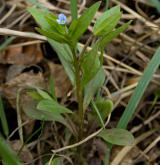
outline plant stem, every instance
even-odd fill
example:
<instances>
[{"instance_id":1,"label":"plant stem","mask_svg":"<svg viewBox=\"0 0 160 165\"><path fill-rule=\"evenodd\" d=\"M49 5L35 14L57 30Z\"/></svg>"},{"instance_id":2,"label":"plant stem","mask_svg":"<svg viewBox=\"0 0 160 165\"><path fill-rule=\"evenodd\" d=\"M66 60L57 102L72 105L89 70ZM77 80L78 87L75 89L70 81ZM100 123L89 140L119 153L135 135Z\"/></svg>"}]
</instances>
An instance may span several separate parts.
<instances>
[{"instance_id":1,"label":"plant stem","mask_svg":"<svg viewBox=\"0 0 160 165\"><path fill-rule=\"evenodd\" d=\"M76 93L78 105L78 110L79 126L79 135L78 140L82 140L83 136L84 119L84 115L83 100L83 90L81 82L81 70L80 63L81 59L85 53L87 48L88 47L90 43L93 38L93 36L90 36L81 52L78 56L77 56L75 48L74 49L71 45L70 47L73 54L74 62L75 73L76 89Z\"/></svg>"},{"instance_id":2,"label":"plant stem","mask_svg":"<svg viewBox=\"0 0 160 165\"><path fill-rule=\"evenodd\" d=\"M81 140L83 137L83 133L84 117L83 102L83 93L82 89L83 91L81 84L81 72L80 65L79 61L80 63L78 56L77 58L75 49L71 48L72 50L73 55L74 59L75 74L76 88L76 93L78 105L78 110L79 126L79 135L78 140Z\"/></svg>"},{"instance_id":3,"label":"plant stem","mask_svg":"<svg viewBox=\"0 0 160 165\"><path fill-rule=\"evenodd\" d=\"M81 84L80 69L79 65L79 61L77 61L76 72L76 89L78 104L78 113L80 121L79 132L80 130L79 139L80 141L83 137L83 128L84 118L83 103L83 96Z\"/></svg>"}]
</instances>

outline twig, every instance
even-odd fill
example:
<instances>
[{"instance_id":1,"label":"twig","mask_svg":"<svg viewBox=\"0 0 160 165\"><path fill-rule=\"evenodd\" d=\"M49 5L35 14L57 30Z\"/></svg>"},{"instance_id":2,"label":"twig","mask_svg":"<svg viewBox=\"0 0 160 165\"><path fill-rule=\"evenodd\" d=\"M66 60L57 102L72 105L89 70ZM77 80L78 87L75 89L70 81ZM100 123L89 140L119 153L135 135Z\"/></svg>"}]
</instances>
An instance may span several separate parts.
<instances>
[{"instance_id":1,"label":"twig","mask_svg":"<svg viewBox=\"0 0 160 165\"><path fill-rule=\"evenodd\" d=\"M21 47L31 45L43 43L45 41L37 40L32 40L34 41L29 41L21 43L13 44L8 46L7 48L9 49L10 48Z\"/></svg>"},{"instance_id":2,"label":"twig","mask_svg":"<svg viewBox=\"0 0 160 165\"><path fill-rule=\"evenodd\" d=\"M24 37L38 39L42 40L47 41L47 38L46 37L35 33L29 32L23 32L12 30L5 28L0 28L0 35L4 35L13 36L14 35L15 36Z\"/></svg>"},{"instance_id":3,"label":"twig","mask_svg":"<svg viewBox=\"0 0 160 165\"><path fill-rule=\"evenodd\" d=\"M13 130L9 136L8 136L7 140L9 141L12 136L22 127L32 121L31 119L30 121L28 120L26 121L19 126L14 130Z\"/></svg>"},{"instance_id":4,"label":"twig","mask_svg":"<svg viewBox=\"0 0 160 165\"><path fill-rule=\"evenodd\" d=\"M55 150L52 150L53 153L56 153L69 149L79 146L93 138L99 134L104 128L100 128L99 130L93 133L84 139L85 140L80 141L77 143L63 147ZM105 124L105 128L106 127L110 120L110 115L109 115L107 120Z\"/></svg>"},{"instance_id":5,"label":"twig","mask_svg":"<svg viewBox=\"0 0 160 165\"><path fill-rule=\"evenodd\" d=\"M8 13L4 15L5 16L1 18L0 23L1 24L9 17L16 8L16 4L14 4L8 12Z\"/></svg>"}]
</instances>

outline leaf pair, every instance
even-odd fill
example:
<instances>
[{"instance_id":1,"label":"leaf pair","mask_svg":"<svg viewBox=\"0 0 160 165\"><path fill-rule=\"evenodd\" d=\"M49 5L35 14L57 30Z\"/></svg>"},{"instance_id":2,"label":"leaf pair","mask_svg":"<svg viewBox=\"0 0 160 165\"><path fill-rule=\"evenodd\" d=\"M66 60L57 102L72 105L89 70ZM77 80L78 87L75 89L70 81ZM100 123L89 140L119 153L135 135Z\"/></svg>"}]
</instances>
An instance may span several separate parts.
<instances>
[{"instance_id":1,"label":"leaf pair","mask_svg":"<svg viewBox=\"0 0 160 165\"><path fill-rule=\"evenodd\" d=\"M116 6L112 8L103 13L103 15L98 19L97 20L93 28L93 34L96 36L102 36L96 44L98 45L99 49L103 50L110 41L116 37L122 32L127 29L131 21L128 21L130 22L124 24L120 27L115 29L116 25L117 25L119 20L120 20L122 14L119 6Z\"/></svg>"},{"instance_id":2,"label":"leaf pair","mask_svg":"<svg viewBox=\"0 0 160 165\"><path fill-rule=\"evenodd\" d=\"M28 10L34 18L36 21L41 27L42 28L37 28L38 31L45 36L61 43L69 43L69 40L65 34L64 36L65 30L66 29L61 26L63 25L59 25L56 20L57 17L52 14L49 12L45 12L42 10L38 9L34 7L29 8Z\"/></svg>"},{"instance_id":3,"label":"leaf pair","mask_svg":"<svg viewBox=\"0 0 160 165\"><path fill-rule=\"evenodd\" d=\"M67 113L71 113L73 112L58 103L57 101L46 92L45 91L38 88L36 88L36 91L34 90L27 93L39 102L38 103L36 102L29 103L33 105L32 107L36 107L25 111L27 114L27 115L35 119L47 121L57 121L62 123L66 125L65 119L64 119L62 115Z\"/></svg>"},{"instance_id":4,"label":"leaf pair","mask_svg":"<svg viewBox=\"0 0 160 165\"><path fill-rule=\"evenodd\" d=\"M82 16L75 20L73 20L69 28L69 35L72 41L73 40L75 44L87 29L93 18L100 5L100 2L98 2L96 3L86 10L82 15Z\"/></svg>"},{"instance_id":5,"label":"leaf pair","mask_svg":"<svg viewBox=\"0 0 160 165\"><path fill-rule=\"evenodd\" d=\"M82 16L77 19L73 20L69 28L68 33L67 31L63 26L58 24L55 18L56 18L53 14L49 13L47 13L47 14L33 7L28 9L28 10L32 15L41 27L41 30L40 28L36 29L42 34L49 38L61 43L68 43L68 44L73 46L72 42L74 45L75 46L77 42L82 35L87 29L93 18L100 5L99 1L85 11L82 15Z\"/></svg>"}]
</instances>

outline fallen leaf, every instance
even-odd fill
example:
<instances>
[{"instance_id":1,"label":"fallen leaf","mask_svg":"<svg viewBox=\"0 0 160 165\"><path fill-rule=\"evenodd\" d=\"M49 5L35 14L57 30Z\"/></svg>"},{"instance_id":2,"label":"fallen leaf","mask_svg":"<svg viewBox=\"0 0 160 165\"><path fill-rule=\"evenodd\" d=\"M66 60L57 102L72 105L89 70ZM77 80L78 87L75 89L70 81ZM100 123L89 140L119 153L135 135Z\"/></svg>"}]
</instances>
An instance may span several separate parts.
<instances>
[{"instance_id":1,"label":"fallen leaf","mask_svg":"<svg viewBox=\"0 0 160 165\"><path fill-rule=\"evenodd\" d=\"M55 64L51 62L48 62L48 63L50 70L51 75L53 78L55 85L55 89L56 95L59 99L60 98L64 96L68 93L71 88L71 84L68 77L65 72L62 66L58 64Z\"/></svg>"},{"instance_id":2,"label":"fallen leaf","mask_svg":"<svg viewBox=\"0 0 160 165\"><path fill-rule=\"evenodd\" d=\"M27 46L21 47L11 47L7 49L5 54L2 56L0 56L0 59L1 63L6 64L10 64L25 65L29 65L39 63L43 58L43 56L39 46L31 45Z\"/></svg>"},{"instance_id":3,"label":"fallen leaf","mask_svg":"<svg viewBox=\"0 0 160 165\"><path fill-rule=\"evenodd\" d=\"M17 93L19 89L26 88L28 86L44 87L45 86L44 83L44 79L42 73L35 74L33 73L27 72L29 73L23 73L12 79L7 82L2 86L2 90L4 94L4 95L8 100L10 104L11 104L13 108L16 108L16 101Z\"/></svg>"},{"instance_id":4,"label":"fallen leaf","mask_svg":"<svg viewBox=\"0 0 160 165\"><path fill-rule=\"evenodd\" d=\"M25 146L24 146L20 154L20 158L23 162L24 163L28 163L32 161L33 159L33 157L31 153L27 147ZM12 149L13 149L17 154L20 149L22 145L21 141L19 140L13 140L15 141L10 141L9 143Z\"/></svg>"}]
</instances>

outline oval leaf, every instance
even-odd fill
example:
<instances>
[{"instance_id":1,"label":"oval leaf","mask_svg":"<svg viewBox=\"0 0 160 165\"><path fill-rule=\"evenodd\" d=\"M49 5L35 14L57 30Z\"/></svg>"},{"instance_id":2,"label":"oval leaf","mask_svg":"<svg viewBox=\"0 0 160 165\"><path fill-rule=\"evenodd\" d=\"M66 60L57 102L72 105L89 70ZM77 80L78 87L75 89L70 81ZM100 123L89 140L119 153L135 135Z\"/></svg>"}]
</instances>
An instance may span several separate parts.
<instances>
[{"instance_id":1,"label":"oval leaf","mask_svg":"<svg viewBox=\"0 0 160 165\"><path fill-rule=\"evenodd\" d=\"M101 65L100 62L98 55L98 49L99 48L95 47L84 56L83 57L81 65L83 74L82 81L84 87L97 73L100 68Z\"/></svg>"},{"instance_id":2,"label":"oval leaf","mask_svg":"<svg viewBox=\"0 0 160 165\"><path fill-rule=\"evenodd\" d=\"M103 120L105 120L108 115L112 112L113 108L113 102L110 100L99 99L98 101L97 99L95 103Z\"/></svg>"},{"instance_id":3,"label":"oval leaf","mask_svg":"<svg viewBox=\"0 0 160 165\"><path fill-rule=\"evenodd\" d=\"M108 33L112 31L117 24L119 20L121 17L122 13L120 12L120 8L121 7L117 6L112 8L111 9L106 11L96 22L93 29L93 33L96 35L103 35Z\"/></svg>"},{"instance_id":4,"label":"oval leaf","mask_svg":"<svg viewBox=\"0 0 160 165\"><path fill-rule=\"evenodd\" d=\"M93 79L85 86L84 93L84 101L83 105L85 110L86 108L89 104L90 102L93 98L93 97L99 89L103 84L105 80L105 74L103 68L101 67Z\"/></svg>"},{"instance_id":5,"label":"oval leaf","mask_svg":"<svg viewBox=\"0 0 160 165\"><path fill-rule=\"evenodd\" d=\"M101 27L100 26L105 20L111 16L116 14L119 13L120 13L120 7L118 6L114 6L116 7L113 7L110 9L104 12L102 16L98 19L97 20L94 26L93 31L95 32L97 30L99 30L97 29Z\"/></svg>"},{"instance_id":6,"label":"oval leaf","mask_svg":"<svg viewBox=\"0 0 160 165\"><path fill-rule=\"evenodd\" d=\"M40 101L37 106L37 109L44 111L51 112L54 114L55 113L56 114L67 113L71 113L73 112L68 109L64 107L55 101L53 100L49 100L43 99L45 100Z\"/></svg>"},{"instance_id":7,"label":"oval leaf","mask_svg":"<svg viewBox=\"0 0 160 165\"><path fill-rule=\"evenodd\" d=\"M114 129L106 129L101 131L98 135L100 137L107 142L111 143L112 144L125 146L126 145L132 145L134 141L134 138L132 134L128 131L124 129L112 128Z\"/></svg>"}]
</instances>

